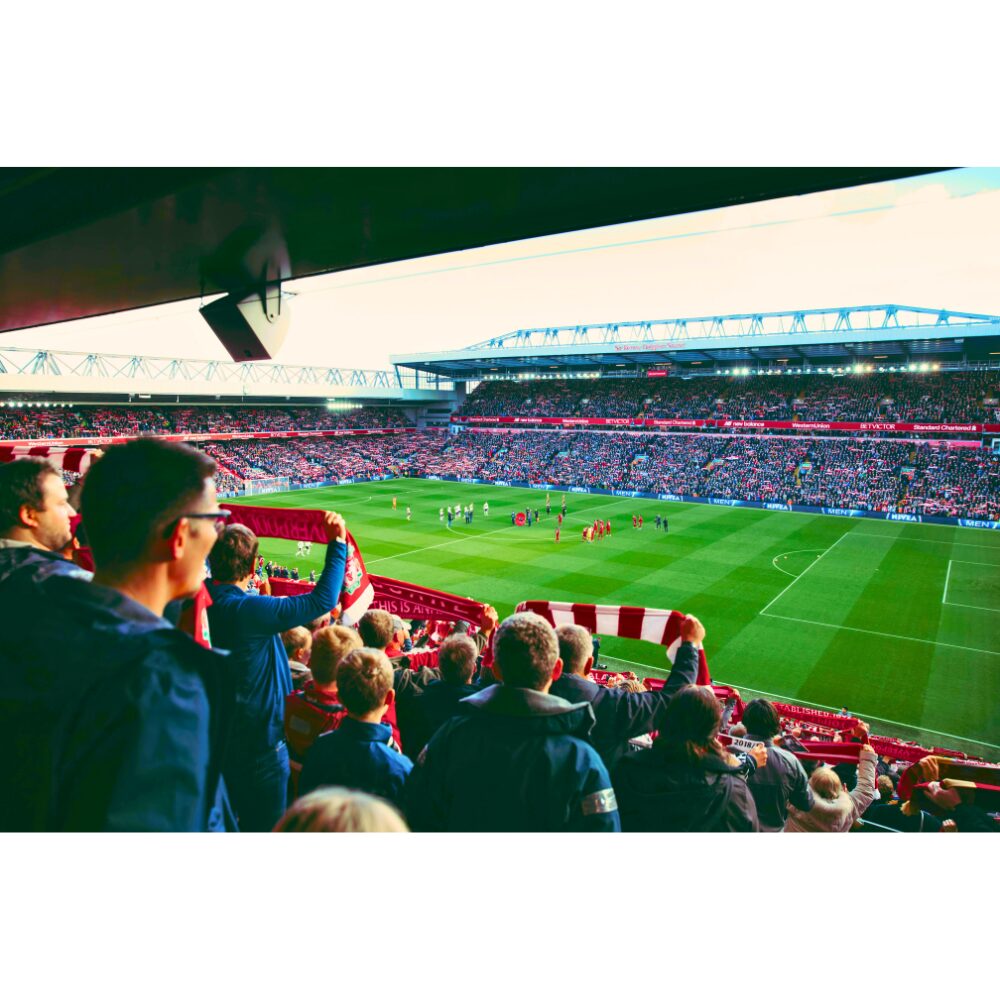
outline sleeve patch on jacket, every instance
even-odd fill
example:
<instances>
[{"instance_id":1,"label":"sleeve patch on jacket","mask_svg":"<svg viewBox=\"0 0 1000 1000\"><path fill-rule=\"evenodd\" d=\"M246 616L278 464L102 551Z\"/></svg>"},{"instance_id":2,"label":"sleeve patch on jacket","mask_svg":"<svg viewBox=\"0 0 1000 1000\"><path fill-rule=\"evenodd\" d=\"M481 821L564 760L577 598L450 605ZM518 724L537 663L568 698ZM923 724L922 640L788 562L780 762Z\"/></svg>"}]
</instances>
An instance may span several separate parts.
<instances>
[{"instance_id":1,"label":"sleeve patch on jacket","mask_svg":"<svg viewBox=\"0 0 1000 1000\"><path fill-rule=\"evenodd\" d=\"M613 789L609 788L590 794L582 799L582 811L584 815L591 815L609 813L617 811L617 803L615 794Z\"/></svg>"}]
</instances>

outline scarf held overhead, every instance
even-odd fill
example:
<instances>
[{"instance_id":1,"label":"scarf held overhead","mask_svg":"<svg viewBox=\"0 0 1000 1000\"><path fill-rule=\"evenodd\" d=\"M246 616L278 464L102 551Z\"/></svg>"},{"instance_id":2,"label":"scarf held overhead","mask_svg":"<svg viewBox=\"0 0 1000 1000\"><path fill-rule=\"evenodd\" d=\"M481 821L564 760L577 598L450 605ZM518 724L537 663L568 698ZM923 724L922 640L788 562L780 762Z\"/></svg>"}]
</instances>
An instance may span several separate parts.
<instances>
[{"instance_id":1,"label":"scarf held overhead","mask_svg":"<svg viewBox=\"0 0 1000 1000\"><path fill-rule=\"evenodd\" d=\"M608 606L548 601L524 601L517 606L517 612L531 611L546 619L555 627L565 624L581 625L593 634L638 639L666 646L667 657L672 665L681 642L680 627L687 616L678 611L622 606ZM706 655L698 643L699 659L697 685L711 684Z\"/></svg>"},{"instance_id":2,"label":"scarf held overhead","mask_svg":"<svg viewBox=\"0 0 1000 1000\"><path fill-rule=\"evenodd\" d=\"M477 626L482 625L484 605L470 599L386 577L367 573L358 547L352 536L348 535L348 562L341 604L345 620L355 624L369 607L388 611L403 618L424 619L464 620ZM244 524L259 536L299 541L326 542L322 511L280 508L252 507L239 504L221 504L231 512L230 522ZM313 584L274 578L270 582L274 596L292 595L308 591Z\"/></svg>"},{"instance_id":3,"label":"scarf held overhead","mask_svg":"<svg viewBox=\"0 0 1000 1000\"><path fill-rule=\"evenodd\" d=\"M289 540L328 543L324 522L325 511L248 506L237 504L219 504L222 508L230 511L230 523L244 525L260 537L278 538ZM361 553L349 532L347 538L347 560L343 585L339 600L343 619L347 624L356 624L372 604L374 588L365 568Z\"/></svg>"}]
</instances>

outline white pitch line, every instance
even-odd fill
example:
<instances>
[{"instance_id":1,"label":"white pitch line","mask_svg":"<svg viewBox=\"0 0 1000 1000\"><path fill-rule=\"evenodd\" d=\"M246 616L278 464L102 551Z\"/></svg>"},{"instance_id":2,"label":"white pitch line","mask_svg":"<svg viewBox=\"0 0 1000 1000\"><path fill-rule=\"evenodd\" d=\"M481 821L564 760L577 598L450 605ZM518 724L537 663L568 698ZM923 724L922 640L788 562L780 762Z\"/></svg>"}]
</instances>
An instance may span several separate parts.
<instances>
[{"instance_id":1,"label":"white pitch line","mask_svg":"<svg viewBox=\"0 0 1000 1000\"><path fill-rule=\"evenodd\" d=\"M914 637L865 629L851 626L816 621L777 614L760 612L759 614L768 617L828 628L847 630L860 633L915 642L996 656L1000 656L1000 651L987 650L976 647L970 647L934 640L922 639Z\"/></svg>"},{"instance_id":2,"label":"white pitch line","mask_svg":"<svg viewBox=\"0 0 1000 1000\"><path fill-rule=\"evenodd\" d=\"M858 537L870 537L887 539L893 541L949 545L974 548L980 551L994 551L1000 553L1000 547L939 539L921 538L913 538L908 536L869 532L855 530L854 534ZM970 529L963 528L958 530L966 531ZM977 529L981 531L990 529Z\"/></svg>"},{"instance_id":3,"label":"white pitch line","mask_svg":"<svg viewBox=\"0 0 1000 1000\"><path fill-rule=\"evenodd\" d=\"M965 736L943 732L865 713L857 713L864 718L886 723L919 732L940 736L994 749L1000 749L999 745ZM747 687L737 684L730 684L738 690L744 690L763 695L771 699L782 701L789 699L788 703L798 704L830 711L836 713L840 711L840 707L834 707L808 701L795 696L773 693ZM608 654L608 658L645 669L669 673L667 668L639 662ZM728 683L719 680L718 683Z\"/></svg>"},{"instance_id":4,"label":"white pitch line","mask_svg":"<svg viewBox=\"0 0 1000 1000\"><path fill-rule=\"evenodd\" d=\"M943 605L947 604L947 593L952 565L953 560L949 560L948 563L945 584L941 602Z\"/></svg>"},{"instance_id":5,"label":"white pitch line","mask_svg":"<svg viewBox=\"0 0 1000 1000\"><path fill-rule=\"evenodd\" d=\"M851 532L848 531L843 534L833 543L815 560L811 563L797 576L758 613L762 615L788 591L793 586L834 548L841 541Z\"/></svg>"},{"instance_id":6,"label":"white pitch line","mask_svg":"<svg viewBox=\"0 0 1000 1000\"><path fill-rule=\"evenodd\" d=\"M772 566L779 571L784 573L797 579L800 574L795 574L783 569L776 564L776 560L784 556L806 552L819 552L824 551L817 548L811 548L813 549L797 550L791 550L781 553L772 558Z\"/></svg>"},{"instance_id":7,"label":"white pitch line","mask_svg":"<svg viewBox=\"0 0 1000 1000\"><path fill-rule=\"evenodd\" d=\"M996 608L990 608L982 606L978 606L963 604L955 602L945 602L945 606L952 607L958 607L985 611L995 613L1000 613L1000 609Z\"/></svg>"}]
</instances>

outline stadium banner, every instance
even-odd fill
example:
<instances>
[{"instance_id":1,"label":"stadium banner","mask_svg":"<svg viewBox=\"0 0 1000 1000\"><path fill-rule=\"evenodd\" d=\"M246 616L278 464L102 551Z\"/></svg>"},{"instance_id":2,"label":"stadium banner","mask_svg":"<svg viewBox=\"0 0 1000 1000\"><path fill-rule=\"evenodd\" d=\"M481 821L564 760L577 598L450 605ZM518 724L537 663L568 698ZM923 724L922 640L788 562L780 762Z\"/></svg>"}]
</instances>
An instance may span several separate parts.
<instances>
[{"instance_id":1,"label":"stadium banner","mask_svg":"<svg viewBox=\"0 0 1000 1000\"><path fill-rule=\"evenodd\" d=\"M367 574L374 593L368 608L385 610L402 618L414 619L456 621L463 620L477 627L482 626L485 605L471 599L398 580L373 574ZM297 596L311 591L315 585L307 581L296 581L273 577L270 582L272 596Z\"/></svg>"},{"instance_id":2,"label":"stadium banner","mask_svg":"<svg viewBox=\"0 0 1000 1000\"><path fill-rule=\"evenodd\" d=\"M461 416L452 414L450 420L458 424L505 424L561 427L566 428L593 427L750 429L765 430L846 431L933 433L947 434L1000 432L1000 424L959 423L866 422L824 421L784 421L700 418L694 419L648 418L552 417Z\"/></svg>"},{"instance_id":3,"label":"stadium banner","mask_svg":"<svg viewBox=\"0 0 1000 1000\"><path fill-rule=\"evenodd\" d=\"M171 442L226 441L234 440L279 439L302 437L331 437L412 433L418 430L416 426L383 428L345 428L325 430L253 432L215 432L159 435L143 434L71 438L23 439L0 442L3 446L51 446L56 444L60 447L102 447L126 443L141 437L149 437Z\"/></svg>"}]
</instances>

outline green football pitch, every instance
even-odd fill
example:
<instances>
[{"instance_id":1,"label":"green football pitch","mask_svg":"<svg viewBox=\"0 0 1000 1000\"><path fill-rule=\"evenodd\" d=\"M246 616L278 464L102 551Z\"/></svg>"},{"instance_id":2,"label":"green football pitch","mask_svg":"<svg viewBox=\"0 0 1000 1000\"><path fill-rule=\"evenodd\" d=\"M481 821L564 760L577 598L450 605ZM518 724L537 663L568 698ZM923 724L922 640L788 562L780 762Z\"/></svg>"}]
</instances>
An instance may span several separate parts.
<instances>
[{"instance_id":1,"label":"green football pitch","mask_svg":"<svg viewBox=\"0 0 1000 1000\"><path fill-rule=\"evenodd\" d=\"M242 503L337 510L344 516L370 571L459 594L495 605L502 618L522 600L543 599L676 609L699 616L707 628L706 649L714 680L753 693L836 710L845 705L880 732L1000 758L1000 532L567 493L568 513L560 544L553 540L561 491L552 491L552 515L544 515L544 491L421 480L401 479L242 498ZM644 676L664 676L664 649L638 640L603 638L601 659ZM311 558L295 557L295 542L262 538L261 553L301 572L321 568L323 547L314 545ZM474 523L457 519L450 529L439 520L439 508L475 503ZM581 540L581 528L598 517L612 520L612 535L589 544ZM512 527L510 513L528 507L541 509L540 523ZM669 517L669 534L654 529L655 513ZM645 527L633 530L632 514L642 514Z\"/></svg>"}]
</instances>

